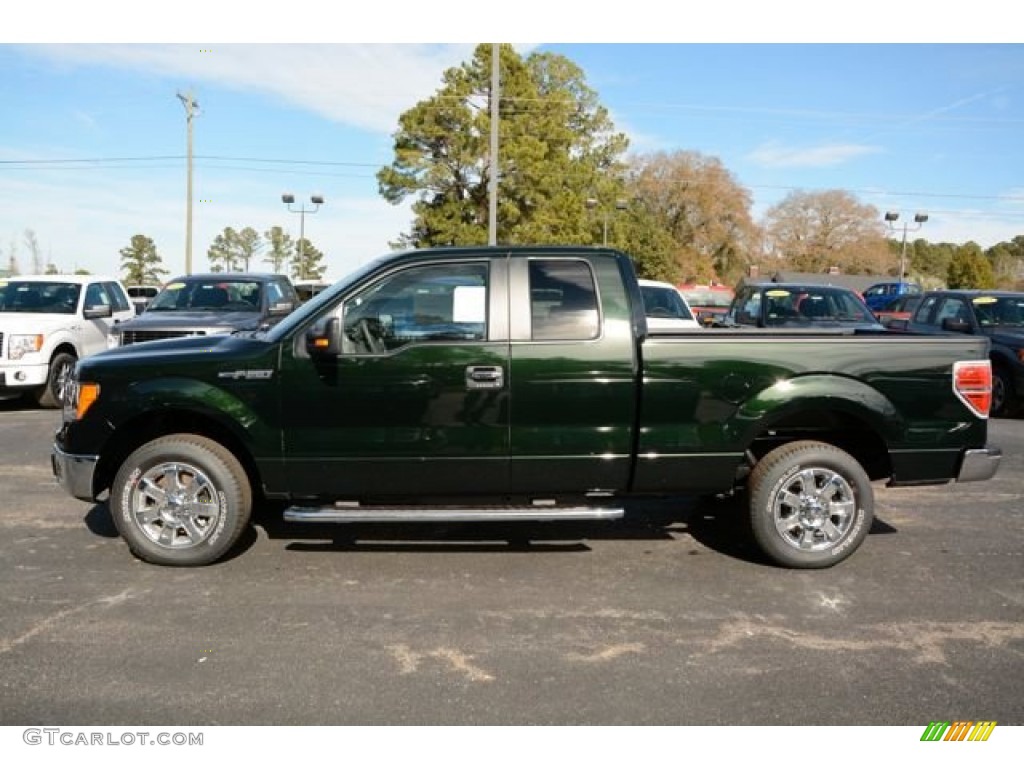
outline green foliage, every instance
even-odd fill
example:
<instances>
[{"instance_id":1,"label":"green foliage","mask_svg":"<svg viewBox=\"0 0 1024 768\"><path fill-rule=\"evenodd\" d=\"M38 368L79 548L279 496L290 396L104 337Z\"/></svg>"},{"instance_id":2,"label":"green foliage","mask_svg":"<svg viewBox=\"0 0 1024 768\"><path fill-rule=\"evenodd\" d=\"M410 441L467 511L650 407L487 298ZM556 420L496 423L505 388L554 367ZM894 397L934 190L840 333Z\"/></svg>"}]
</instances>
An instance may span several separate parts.
<instances>
[{"instance_id":1,"label":"green foliage","mask_svg":"<svg viewBox=\"0 0 1024 768\"><path fill-rule=\"evenodd\" d=\"M49 275L53 275L60 274L60 270L52 263L48 263L44 272L44 274Z\"/></svg>"},{"instance_id":2,"label":"green foliage","mask_svg":"<svg viewBox=\"0 0 1024 768\"><path fill-rule=\"evenodd\" d=\"M264 245L258 232L251 227L245 227L238 233L237 240L237 248L240 260L243 265L244 271L248 272L250 267L250 262L259 251L263 249Z\"/></svg>"},{"instance_id":3,"label":"green foliage","mask_svg":"<svg viewBox=\"0 0 1024 768\"><path fill-rule=\"evenodd\" d=\"M161 282L161 276L169 272L162 267L162 260L152 239L141 234L137 234L132 237L129 245L119 251L121 258L121 269L124 276L124 282L131 285L157 284Z\"/></svg>"},{"instance_id":4,"label":"green foliage","mask_svg":"<svg viewBox=\"0 0 1024 768\"><path fill-rule=\"evenodd\" d=\"M302 238L297 241L294 254L290 264L292 280L321 280L327 266L322 263L324 255L312 245L308 239Z\"/></svg>"},{"instance_id":5,"label":"green foliage","mask_svg":"<svg viewBox=\"0 0 1024 768\"><path fill-rule=\"evenodd\" d=\"M226 227L221 234L217 235L208 250L207 254L212 272L236 271L239 254L237 246L238 240L238 234L232 227Z\"/></svg>"},{"instance_id":6,"label":"green foliage","mask_svg":"<svg viewBox=\"0 0 1024 768\"><path fill-rule=\"evenodd\" d=\"M215 239L208 250L207 255L213 272L230 271L248 271L252 258L265 246L256 230L250 227L237 231L230 227L226 227Z\"/></svg>"},{"instance_id":7,"label":"green foliage","mask_svg":"<svg viewBox=\"0 0 1024 768\"><path fill-rule=\"evenodd\" d=\"M283 228L279 226L274 226L263 234L269 248L262 261L270 264L274 273L282 273L285 263L289 261L294 250L294 244L290 235L284 232Z\"/></svg>"},{"instance_id":8,"label":"green foliage","mask_svg":"<svg viewBox=\"0 0 1024 768\"><path fill-rule=\"evenodd\" d=\"M622 168L620 158L628 143L624 135L616 132L605 108L599 105L596 95L586 84L582 70L566 58L548 53L534 53L523 59L510 45L501 45L500 50L500 142L497 241L503 243L595 243L594 223L585 206L586 198L614 199L623 186L617 179ZM413 195L415 220L396 245L406 247L484 244L488 240L491 76L491 44L478 45L470 62L444 72L442 89L399 116L399 128L394 137L394 162L377 173L381 195L396 204Z\"/></svg>"},{"instance_id":9,"label":"green foliage","mask_svg":"<svg viewBox=\"0 0 1024 768\"><path fill-rule=\"evenodd\" d=\"M993 288L995 283L991 264L976 243L969 242L957 248L952 257L947 274L947 283L949 288Z\"/></svg>"}]
</instances>

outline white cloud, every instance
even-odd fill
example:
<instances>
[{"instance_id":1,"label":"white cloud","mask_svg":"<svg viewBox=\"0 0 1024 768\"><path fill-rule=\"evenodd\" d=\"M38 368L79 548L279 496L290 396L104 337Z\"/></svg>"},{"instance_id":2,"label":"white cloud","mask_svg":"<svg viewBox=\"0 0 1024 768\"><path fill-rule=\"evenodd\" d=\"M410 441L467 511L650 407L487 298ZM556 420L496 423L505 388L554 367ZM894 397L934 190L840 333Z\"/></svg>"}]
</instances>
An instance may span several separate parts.
<instances>
[{"instance_id":1,"label":"white cloud","mask_svg":"<svg viewBox=\"0 0 1024 768\"><path fill-rule=\"evenodd\" d=\"M824 168L838 166L858 157L881 152L880 147L860 144L825 144L812 147L790 147L772 141L760 146L747 156L750 161L760 166L768 168Z\"/></svg>"},{"instance_id":2,"label":"white cloud","mask_svg":"<svg viewBox=\"0 0 1024 768\"><path fill-rule=\"evenodd\" d=\"M103 66L176 78L193 84L206 83L239 90L264 93L335 122L377 132L391 133L395 126L395 117L411 105L435 92L441 86L441 74L448 68L457 66L471 57L473 45L407 45L233 44L205 46L193 45L112 45L80 44L64 45L23 46L22 50L68 66Z\"/></svg>"}]
</instances>

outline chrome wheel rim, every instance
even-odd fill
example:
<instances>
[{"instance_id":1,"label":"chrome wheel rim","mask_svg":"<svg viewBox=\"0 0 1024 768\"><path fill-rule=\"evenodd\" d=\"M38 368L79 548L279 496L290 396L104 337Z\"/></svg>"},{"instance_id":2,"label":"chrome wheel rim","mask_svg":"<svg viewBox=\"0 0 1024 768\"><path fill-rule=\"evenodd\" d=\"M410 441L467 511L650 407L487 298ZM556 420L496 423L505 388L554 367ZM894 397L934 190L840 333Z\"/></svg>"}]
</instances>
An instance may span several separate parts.
<instances>
[{"instance_id":1,"label":"chrome wheel rim","mask_svg":"<svg viewBox=\"0 0 1024 768\"><path fill-rule=\"evenodd\" d=\"M67 393L69 382L71 381L74 368L74 362L67 362L60 365L56 372L55 379L55 393L57 402L65 402L65 398Z\"/></svg>"},{"instance_id":2,"label":"chrome wheel rim","mask_svg":"<svg viewBox=\"0 0 1024 768\"><path fill-rule=\"evenodd\" d=\"M800 552L817 552L830 549L849 533L855 519L856 501L852 487L843 476L830 469L822 467L808 467L795 470L783 478L772 501L772 512L776 530L785 543Z\"/></svg>"},{"instance_id":3,"label":"chrome wheel rim","mask_svg":"<svg viewBox=\"0 0 1024 768\"><path fill-rule=\"evenodd\" d=\"M139 477L131 492L131 513L141 531L155 544L171 549L179 549L193 547L208 539L215 529L220 518L219 495L215 486L206 474L195 466L181 462L165 462L151 468Z\"/></svg>"}]
</instances>

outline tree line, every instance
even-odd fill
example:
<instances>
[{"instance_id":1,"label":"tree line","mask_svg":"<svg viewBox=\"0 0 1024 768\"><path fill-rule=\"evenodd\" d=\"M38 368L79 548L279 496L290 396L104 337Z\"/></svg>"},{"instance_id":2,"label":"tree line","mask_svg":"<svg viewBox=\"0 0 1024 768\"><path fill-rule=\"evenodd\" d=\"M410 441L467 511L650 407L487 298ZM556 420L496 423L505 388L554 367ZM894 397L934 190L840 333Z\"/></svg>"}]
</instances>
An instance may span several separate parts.
<instances>
[{"instance_id":1,"label":"tree line","mask_svg":"<svg viewBox=\"0 0 1024 768\"><path fill-rule=\"evenodd\" d=\"M306 238L295 240L279 226L273 226L261 236L252 226L237 230L228 226L216 237L206 252L211 272L249 272L258 257L274 273L288 273L295 280L320 280L327 268L323 263L324 255ZM120 250L121 268L125 282L129 284L159 284L168 271L164 269L154 241L145 235L137 234L131 238L130 244Z\"/></svg>"},{"instance_id":2,"label":"tree line","mask_svg":"<svg viewBox=\"0 0 1024 768\"><path fill-rule=\"evenodd\" d=\"M509 244L549 243L613 245L632 255L642 276L674 282L718 280L733 284L756 263L764 274L780 269L819 272L835 267L847 274L898 275L902 246L883 225L881 212L844 190L793 191L756 222L752 214L752 195L717 158L689 150L629 155L627 137L617 130L578 66L564 57L543 51L520 56L510 45L499 46L500 92L498 99L500 133L497 242ZM406 247L483 244L488 238L488 186L490 182L491 44L478 45L469 61L445 71L440 89L399 116L391 164L377 171L379 191L392 204L413 198L414 221L393 246ZM924 281L957 287L998 287L1024 289L1024 235L984 250L977 243L955 244L918 240L907 244L908 273Z\"/></svg>"}]
</instances>

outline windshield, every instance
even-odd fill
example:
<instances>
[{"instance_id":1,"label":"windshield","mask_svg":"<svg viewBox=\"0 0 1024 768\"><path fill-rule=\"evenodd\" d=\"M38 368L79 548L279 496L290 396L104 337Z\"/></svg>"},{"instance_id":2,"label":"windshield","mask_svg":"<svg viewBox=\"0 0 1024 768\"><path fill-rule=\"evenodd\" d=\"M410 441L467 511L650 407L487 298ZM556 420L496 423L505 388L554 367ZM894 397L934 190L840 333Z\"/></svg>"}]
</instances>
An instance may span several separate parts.
<instances>
[{"instance_id":1,"label":"windshield","mask_svg":"<svg viewBox=\"0 0 1024 768\"><path fill-rule=\"evenodd\" d=\"M645 314L650 317L673 318L688 320L692 320L693 318L681 297L675 289L656 286L647 286L641 285L641 292L645 307Z\"/></svg>"},{"instance_id":2,"label":"windshield","mask_svg":"<svg viewBox=\"0 0 1024 768\"><path fill-rule=\"evenodd\" d=\"M854 293L840 289L813 287L775 288L765 291L765 325L770 326L834 325L876 323L876 318Z\"/></svg>"},{"instance_id":3,"label":"windshield","mask_svg":"<svg viewBox=\"0 0 1024 768\"><path fill-rule=\"evenodd\" d=\"M0 280L0 311L42 314L76 314L81 287L79 284L56 281L34 281Z\"/></svg>"},{"instance_id":4,"label":"windshield","mask_svg":"<svg viewBox=\"0 0 1024 768\"><path fill-rule=\"evenodd\" d=\"M1013 296L996 296L982 295L971 300L980 325L984 327L1000 326L1005 327L1024 327L1024 294Z\"/></svg>"},{"instance_id":5,"label":"windshield","mask_svg":"<svg viewBox=\"0 0 1024 768\"><path fill-rule=\"evenodd\" d=\"M203 279L185 278L168 283L152 301L146 311L190 311L259 312L261 303L261 282L250 280L209 278Z\"/></svg>"}]
</instances>

